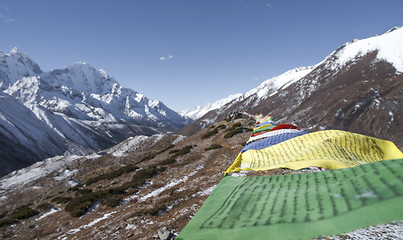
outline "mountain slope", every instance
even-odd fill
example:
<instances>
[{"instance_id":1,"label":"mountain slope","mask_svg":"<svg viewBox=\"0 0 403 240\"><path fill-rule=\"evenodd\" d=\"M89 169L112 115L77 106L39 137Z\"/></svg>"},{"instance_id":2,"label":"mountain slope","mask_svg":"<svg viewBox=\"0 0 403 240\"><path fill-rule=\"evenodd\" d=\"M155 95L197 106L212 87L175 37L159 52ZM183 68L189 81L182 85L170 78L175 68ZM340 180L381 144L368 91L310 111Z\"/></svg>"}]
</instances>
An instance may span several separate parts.
<instances>
[{"instance_id":1,"label":"mountain slope","mask_svg":"<svg viewBox=\"0 0 403 240\"><path fill-rule=\"evenodd\" d=\"M222 121L233 111L239 112L240 111L249 111L252 107L257 106L264 100L280 91L300 79L307 74L312 71L314 67L300 67L288 71L278 76L269 79L260 84L259 86L243 94L232 95L225 99L220 100L212 104L208 104L204 106L197 107L193 109L184 111L182 112L183 116L192 118L192 116L200 116L195 122L189 125L180 131L181 134L187 135L191 135L199 131L215 121ZM243 104L245 107L239 107L238 104Z\"/></svg>"},{"instance_id":2,"label":"mountain slope","mask_svg":"<svg viewBox=\"0 0 403 240\"><path fill-rule=\"evenodd\" d=\"M4 142L24 143L23 135L31 136L31 143L23 145L31 153L28 161L18 144L10 145L4 151L13 152L13 161L8 161L7 167L0 171L0 176L12 170L36 161L59 154L84 153L113 146L131 136L142 134L147 135L177 131L185 125L187 120L158 101L151 100L136 91L123 87L103 70L97 70L85 63L77 63L64 69L42 72L37 64L24 54L15 48L8 54L0 53L0 86L3 96L10 101L9 97L14 98L25 107L21 114L17 114L13 109L5 105L0 105L0 111L6 116L9 122L14 123L17 118L21 120L15 124L24 129L24 134L16 134L17 130L8 131L12 134L5 135ZM46 129L45 134L37 134L38 129ZM0 159L10 158L5 152ZM24 126L24 119L32 119L27 121L27 126ZM36 121L33 128L29 121ZM16 127L12 125L7 125L7 129ZM55 142L48 146L47 141ZM28 115L27 110L32 112ZM6 128L3 123L2 128Z\"/></svg>"},{"instance_id":3,"label":"mountain slope","mask_svg":"<svg viewBox=\"0 0 403 240\"><path fill-rule=\"evenodd\" d=\"M391 30L382 35L360 40L355 40L342 46L326 57L323 61L303 72L292 81L276 91L268 91L264 95L254 94L248 94L223 106L224 110L219 113L215 111L210 112L182 130L180 133L190 135L203 127L203 122L210 122L212 118L222 120L232 112L246 111L250 113L269 113L282 122L294 123L303 128L320 129L339 129L391 140L399 146L403 146L403 139L400 134L403 129L403 124L402 120L403 114L402 104L403 100L403 49L400 44L403 40L403 28L399 27ZM249 92L258 92L259 87ZM282 74L276 78L282 78Z\"/></svg>"},{"instance_id":4,"label":"mountain slope","mask_svg":"<svg viewBox=\"0 0 403 240\"><path fill-rule=\"evenodd\" d=\"M24 77L37 75L43 73L39 66L28 57L20 52L17 48L13 48L9 54L4 53L0 51L0 90L6 89L20 78Z\"/></svg>"},{"instance_id":5,"label":"mountain slope","mask_svg":"<svg viewBox=\"0 0 403 240\"><path fill-rule=\"evenodd\" d=\"M0 140L1 144L0 153L0 163L2 167L0 171L1 175L5 173L10 172L16 168L21 168L30 165L37 161L37 159L43 159L50 154L55 155L64 153L61 149L64 143L62 138L54 133L53 129L36 118L32 112L22 104L10 96L0 91Z\"/></svg>"},{"instance_id":6,"label":"mountain slope","mask_svg":"<svg viewBox=\"0 0 403 240\"><path fill-rule=\"evenodd\" d=\"M54 157L12 173L0 179L0 204L2 211L0 217L0 235L4 239L24 239L29 238L52 239L71 239L75 238L96 239L102 238L131 239L154 239L159 229L165 226L179 232L197 211L222 177L224 172L242 148L241 143L247 139L251 132L240 133L230 138L224 137L230 131L219 127L218 133L208 138L202 138L209 130L208 128L188 138L178 135L165 135L137 136L126 140L118 145L104 151L83 156ZM38 215L20 220L12 227L5 221L22 206L28 206L39 211ZM83 197L90 201L91 208L78 218L67 209ZM226 124L229 130L234 126L251 127L249 120L238 120L229 123L221 122L220 126ZM109 193L96 201L90 197L91 193ZM118 199L118 204L110 205L112 199ZM128 184L134 181L140 185L134 186ZM210 148L219 143L221 148ZM45 205L49 208L38 207Z\"/></svg>"}]
</instances>

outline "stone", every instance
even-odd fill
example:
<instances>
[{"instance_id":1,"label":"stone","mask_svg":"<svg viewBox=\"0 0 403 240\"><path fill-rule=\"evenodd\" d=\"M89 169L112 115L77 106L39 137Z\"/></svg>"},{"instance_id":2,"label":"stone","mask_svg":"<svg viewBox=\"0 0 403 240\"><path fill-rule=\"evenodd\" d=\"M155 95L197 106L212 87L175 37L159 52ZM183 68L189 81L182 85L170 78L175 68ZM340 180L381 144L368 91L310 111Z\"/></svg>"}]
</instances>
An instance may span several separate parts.
<instances>
[{"instance_id":1,"label":"stone","mask_svg":"<svg viewBox=\"0 0 403 240\"><path fill-rule=\"evenodd\" d=\"M172 232L169 230L168 230L166 226L163 227L158 230L158 235L160 239L161 240L167 240L171 239L172 235Z\"/></svg>"}]
</instances>

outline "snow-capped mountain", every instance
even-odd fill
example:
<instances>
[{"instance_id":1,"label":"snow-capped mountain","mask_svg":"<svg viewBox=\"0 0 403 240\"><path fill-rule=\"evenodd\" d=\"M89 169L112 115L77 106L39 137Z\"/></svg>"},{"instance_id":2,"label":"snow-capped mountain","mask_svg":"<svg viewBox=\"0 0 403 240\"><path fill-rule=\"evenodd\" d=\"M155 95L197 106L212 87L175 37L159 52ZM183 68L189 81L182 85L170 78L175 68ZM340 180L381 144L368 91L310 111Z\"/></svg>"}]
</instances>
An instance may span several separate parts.
<instances>
[{"instance_id":1,"label":"snow-capped mountain","mask_svg":"<svg viewBox=\"0 0 403 240\"><path fill-rule=\"evenodd\" d=\"M223 111L222 107L232 102L237 102L252 96L256 96L257 100L253 103L256 105L261 101L265 99L279 90L286 87L292 83L298 80L305 75L311 71L315 67L300 67L288 71L278 76L268 79L260 84L259 86L251 90L244 94L235 94L231 95L226 98L221 99L213 103L208 103L202 106L199 106L179 112L180 115L187 117L191 119L196 120L200 118L207 113L213 110L219 110Z\"/></svg>"},{"instance_id":2,"label":"snow-capped mountain","mask_svg":"<svg viewBox=\"0 0 403 240\"><path fill-rule=\"evenodd\" d=\"M219 100L213 103L208 103L202 106L197 106L193 108L184 110L178 113L184 117L187 117L191 119L196 120L201 117L208 112L209 112L213 110L218 109L230 102L242 96L242 94L233 94L226 98L222 99Z\"/></svg>"},{"instance_id":3,"label":"snow-capped mountain","mask_svg":"<svg viewBox=\"0 0 403 240\"><path fill-rule=\"evenodd\" d=\"M22 161L31 163L56 154L86 152L109 147L131 136L142 134L148 135L176 131L185 125L186 119L156 100L151 100L136 91L123 87L103 70L97 70L85 63L77 63L66 68L47 72L43 72L38 65L25 54L15 48L8 54L0 52L0 79L1 99L5 104L0 105L0 132L4 138L5 142L19 143L34 153L27 160L22 151L20 157L15 156L11 158L8 153L0 157L3 161L7 160L8 171L0 171L0 176L19 165ZM20 153L18 149L8 146L7 152Z\"/></svg>"},{"instance_id":4,"label":"snow-capped mountain","mask_svg":"<svg viewBox=\"0 0 403 240\"><path fill-rule=\"evenodd\" d=\"M195 122L181 130L181 134L190 135L205 127L212 122L225 119L231 112L245 111L251 113L270 113L280 122L294 123L304 128L323 129L330 128L350 131L392 140L398 144L403 145L403 139L400 134L403 130L403 44L403 27L396 27L381 35L347 43L334 51L321 62L311 67L299 68L287 72L271 79L267 80L257 87L228 103L207 113Z\"/></svg>"},{"instance_id":5,"label":"snow-capped mountain","mask_svg":"<svg viewBox=\"0 0 403 240\"><path fill-rule=\"evenodd\" d=\"M38 75L42 73L42 71L39 66L28 57L20 52L17 48L13 48L9 54L4 53L0 51L0 90L6 89L14 83L19 79L23 77L32 76Z\"/></svg>"},{"instance_id":6,"label":"snow-capped mountain","mask_svg":"<svg viewBox=\"0 0 403 240\"><path fill-rule=\"evenodd\" d=\"M211 104L209 103L205 105L186 110L180 112L181 115L195 120L195 122L182 130L181 134L192 134L212 123L218 120L224 120L230 109L235 110L232 108L242 102L244 105L248 105L248 109L237 109L243 111L259 105L264 100L302 78L314 69L314 66L311 67L301 67L290 70L278 76L266 80L255 88L243 94L235 94L223 99L217 101Z\"/></svg>"}]
</instances>

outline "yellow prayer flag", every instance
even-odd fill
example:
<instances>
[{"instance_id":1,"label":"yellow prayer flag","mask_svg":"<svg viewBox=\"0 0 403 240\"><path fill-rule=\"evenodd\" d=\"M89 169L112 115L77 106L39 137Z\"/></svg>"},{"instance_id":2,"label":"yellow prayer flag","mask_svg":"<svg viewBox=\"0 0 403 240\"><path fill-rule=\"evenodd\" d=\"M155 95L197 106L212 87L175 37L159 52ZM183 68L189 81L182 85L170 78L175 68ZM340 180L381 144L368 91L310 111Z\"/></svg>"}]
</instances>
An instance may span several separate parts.
<instances>
[{"instance_id":1,"label":"yellow prayer flag","mask_svg":"<svg viewBox=\"0 0 403 240\"><path fill-rule=\"evenodd\" d=\"M228 169L226 173L234 171L249 170L259 171L280 168L287 168L295 170L303 168L316 166L328 169L333 169L346 168L366 163L384 160L403 158L403 154L392 142L349 132L337 130L326 130L303 135L263 149L257 150L250 150L239 154L235 161Z\"/></svg>"}]
</instances>

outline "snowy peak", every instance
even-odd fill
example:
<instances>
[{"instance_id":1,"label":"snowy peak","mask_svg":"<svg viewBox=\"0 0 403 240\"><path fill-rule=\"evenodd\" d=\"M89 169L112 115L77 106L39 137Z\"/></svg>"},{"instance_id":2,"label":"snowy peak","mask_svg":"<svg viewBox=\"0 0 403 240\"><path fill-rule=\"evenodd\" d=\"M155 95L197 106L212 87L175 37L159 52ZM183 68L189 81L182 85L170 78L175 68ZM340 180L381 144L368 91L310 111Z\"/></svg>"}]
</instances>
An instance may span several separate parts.
<instances>
[{"instance_id":1,"label":"snowy peak","mask_svg":"<svg viewBox=\"0 0 403 240\"><path fill-rule=\"evenodd\" d=\"M3 90L23 77L32 76L38 75L42 73L42 71L39 66L24 53L20 51L16 48L13 48L8 54L6 53L0 52L0 89Z\"/></svg>"},{"instance_id":2,"label":"snowy peak","mask_svg":"<svg viewBox=\"0 0 403 240\"><path fill-rule=\"evenodd\" d=\"M226 98L221 99L213 103L208 103L202 106L197 106L193 108L184 110L179 112L180 115L195 120L201 117L210 111L218 109L232 101L241 97L243 95L241 94L235 94L231 95Z\"/></svg>"},{"instance_id":3,"label":"snowy peak","mask_svg":"<svg viewBox=\"0 0 403 240\"><path fill-rule=\"evenodd\" d=\"M347 43L338 49L329 56L324 61L331 59L335 59L330 66L333 69L339 69L344 67L349 62L351 62L372 52L377 51L377 59L380 60L386 61L392 64L399 73L403 72L403 50L402 46L403 32L403 27L395 27L383 34L378 36L374 36L366 39L359 40L355 40L351 42Z\"/></svg>"},{"instance_id":4,"label":"snowy peak","mask_svg":"<svg viewBox=\"0 0 403 240\"><path fill-rule=\"evenodd\" d=\"M251 96L255 96L259 101L263 100L277 92L280 89L285 88L291 84L297 81L312 71L316 66L309 66L307 67L299 67L288 71L282 74L269 79L260 84L259 86L251 90L244 94L244 99Z\"/></svg>"},{"instance_id":5,"label":"snowy peak","mask_svg":"<svg viewBox=\"0 0 403 240\"><path fill-rule=\"evenodd\" d=\"M107 93L112 91L114 84L118 84L116 80L108 75L104 70L97 70L93 68L87 63L77 63L64 69L57 70L53 70L48 73L44 73L42 77L50 81L52 85L64 86L80 91L88 93L93 93L103 95Z\"/></svg>"},{"instance_id":6,"label":"snowy peak","mask_svg":"<svg viewBox=\"0 0 403 240\"><path fill-rule=\"evenodd\" d=\"M230 107L231 105L248 98L253 99L254 105L255 106L265 99L274 94L280 89L284 88L297 81L312 71L316 66L310 66L308 67L301 67L290 70L282 74L269 79L263 82L257 87L249 91L244 94L236 94L228 96L227 98L221 99L213 103L208 103L202 106L198 106L193 108L181 111L180 114L183 116L188 117L194 120L200 118L207 113L211 111L220 109L224 110Z\"/></svg>"}]
</instances>

